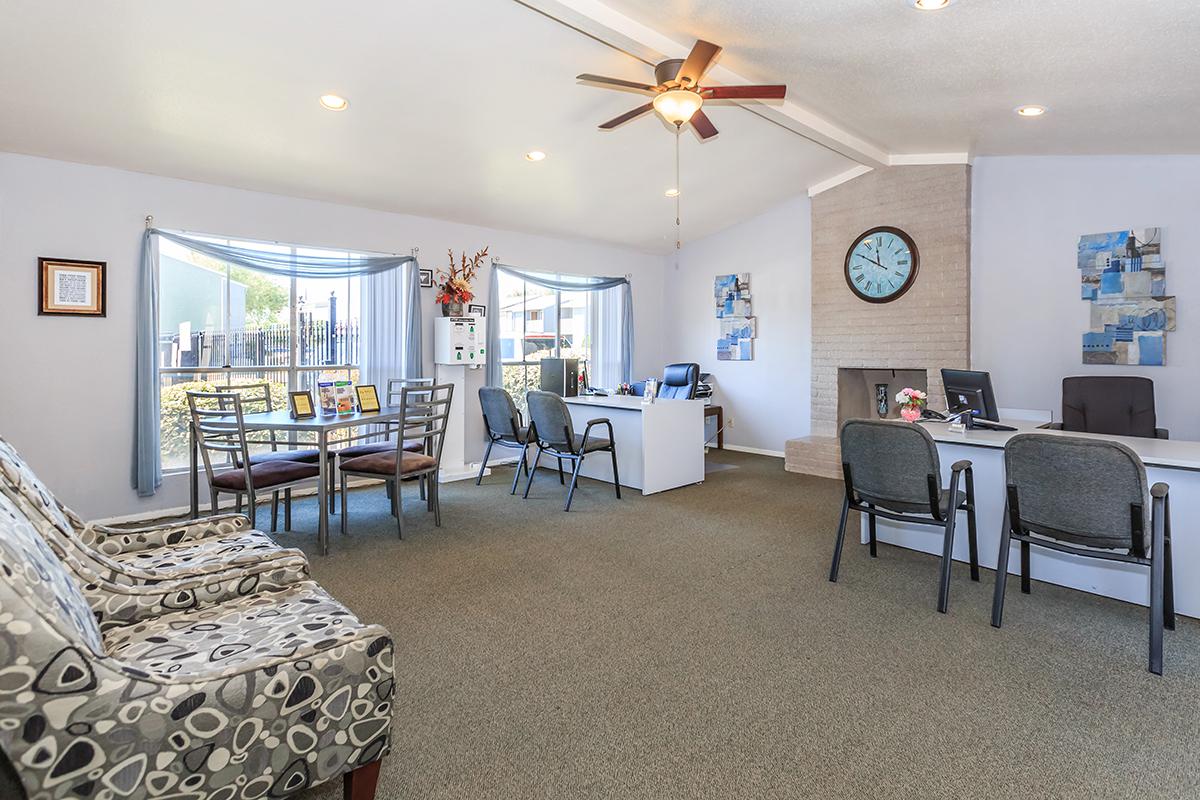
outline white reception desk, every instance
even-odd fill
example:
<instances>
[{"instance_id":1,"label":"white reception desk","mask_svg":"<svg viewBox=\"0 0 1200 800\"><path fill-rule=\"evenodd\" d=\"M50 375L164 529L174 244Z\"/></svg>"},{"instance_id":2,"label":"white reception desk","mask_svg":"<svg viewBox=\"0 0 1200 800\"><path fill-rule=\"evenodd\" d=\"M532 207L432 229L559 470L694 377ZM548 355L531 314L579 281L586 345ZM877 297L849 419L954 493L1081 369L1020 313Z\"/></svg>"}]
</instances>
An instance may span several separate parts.
<instances>
[{"instance_id":1,"label":"white reception desk","mask_svg":"<svg viewBox=\"0 0 1200 800\"><path fill-rule=\"evenodd\" d=\"M652 404L643 404L640 397L615 395L604 397L582 397L564 398L568 406L576 433L582 435L588 420L607 417L612 423L621 485L641 490L642 494L651 494L704 481L704 402L699 400L658 399ZM607 453L596 453L586 456L581 475L612 482L611 459ZM607 428L601 425L592 429L592 436L607 437Z\"/></svg>"},{"instance_id":2,"label":"white reception desk","mask_svg":"<svg viewBox=\"0 0 1200 800\"><path fill-rule=\"evenodd\" d=\"M1171 514L1175 602L1178 613L1200 618L1200 537L1192 533L1200 520L1200 442L1194 442L1072 433L1038 429L1037 423L1005 421L1018 432L997 432L978 429L961 433L952 432L944 422L921 422L937 442L944 486L949 486L949 466L961 459L972 461L974 475L980 564L995 570L1005 501L1004 444L1021 431L1112 440L1128 445L1145 462L1149 484L1168 483ZM1149 568L1086 558L1033 547L1031 568L1032 578L1142 605L1149 604ZM877 536L880 541L940 556L942 540L939 529L878 519ZM965 518L961 518L955 532L954 559L967 562L967 536ZM1020 568L1018 545L1013 543L1008 570L1016 575ZM862 542L868 542L865 515L862 522Z\"/></svg>"}]
</instances>

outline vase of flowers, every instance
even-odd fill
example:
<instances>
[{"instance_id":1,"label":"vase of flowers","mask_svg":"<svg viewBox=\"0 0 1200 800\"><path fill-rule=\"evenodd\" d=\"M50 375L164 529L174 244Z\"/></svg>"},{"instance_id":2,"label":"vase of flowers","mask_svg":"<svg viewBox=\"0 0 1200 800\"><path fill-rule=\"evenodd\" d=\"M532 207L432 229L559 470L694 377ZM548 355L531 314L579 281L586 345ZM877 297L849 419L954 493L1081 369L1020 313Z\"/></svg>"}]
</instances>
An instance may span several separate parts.
<instances>
[{"instance_id":1,"label":"vase of flowers","mask_svg":"<svg viewBox=\"0 0 1200 800\"><path fill-rule=\"evenodd\" d=\"M904 420L910 423L920 419L922 410L927 405L927 394L922 391L906 387L897 394L896 399L900 415Z\"/></svg>"},{"instance_id":2,"label":"vase of flowers","mask_svg":"<svg viewBox=\"0 0 1200 800\"><path fill-rule=\"evenodd\" d=\"M452 250L448 250L449 262L448 269L439 270L437 277L438 283L438 293L436 300L442 307L443 316L461 316L464 311L464 305L475 298L470 286L488 253L488 249L487 246L468 259L464 251L459 262L456 265Z\"/></svg>"}]
</instances>

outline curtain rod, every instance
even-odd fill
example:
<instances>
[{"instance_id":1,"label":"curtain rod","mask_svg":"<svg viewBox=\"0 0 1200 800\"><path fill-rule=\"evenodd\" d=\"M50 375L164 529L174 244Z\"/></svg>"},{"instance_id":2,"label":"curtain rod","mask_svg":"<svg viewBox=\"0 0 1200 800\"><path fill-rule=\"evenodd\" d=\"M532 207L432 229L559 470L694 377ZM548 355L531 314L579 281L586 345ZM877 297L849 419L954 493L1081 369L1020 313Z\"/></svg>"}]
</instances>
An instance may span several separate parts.
<instances>
[{"instance_id":1,"label":"curtain rod","mask_svg":"<svg viewBox=\"0 0 1200 800\"><path fill-rule=\"evenodd\" d=\"M239 240L250 242L303 248L308 249L345 250L349 252L352 248L344 248L339 246L319 245L313 245L295 242L287 242L276 240L265 240L249 238ZM226 234L219 234L183 229L164 229L168 232L209 238L232 240L236 238ZM149 214L145 218L145 226L147 230L153 229L154 216ZM396 252L371 251L366 252L381 255L401 256ZM410 248L410 253L414 258L418 257L419 247Z\"/></svg>"}]
</instances>

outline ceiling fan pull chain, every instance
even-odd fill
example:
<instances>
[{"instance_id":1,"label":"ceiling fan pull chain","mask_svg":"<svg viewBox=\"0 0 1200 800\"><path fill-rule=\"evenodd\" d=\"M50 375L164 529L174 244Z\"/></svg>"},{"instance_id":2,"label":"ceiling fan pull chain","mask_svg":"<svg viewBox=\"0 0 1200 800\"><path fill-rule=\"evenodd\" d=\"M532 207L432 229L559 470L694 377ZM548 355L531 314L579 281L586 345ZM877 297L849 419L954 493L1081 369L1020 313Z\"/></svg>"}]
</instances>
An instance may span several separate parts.
<instances>
[{"instance_id":1,"label":"ceiling fan pull chain","mask_svg":"<svg viewBox=\"0 0 1200 800\"><path fill-rule=\"evenodd\" d=\"M681 231L680 208L681 185L680 178L680 137L682 125L676 123L675 138L675 204L676 250L681 250Z\"/></svg>"}]
</instances>

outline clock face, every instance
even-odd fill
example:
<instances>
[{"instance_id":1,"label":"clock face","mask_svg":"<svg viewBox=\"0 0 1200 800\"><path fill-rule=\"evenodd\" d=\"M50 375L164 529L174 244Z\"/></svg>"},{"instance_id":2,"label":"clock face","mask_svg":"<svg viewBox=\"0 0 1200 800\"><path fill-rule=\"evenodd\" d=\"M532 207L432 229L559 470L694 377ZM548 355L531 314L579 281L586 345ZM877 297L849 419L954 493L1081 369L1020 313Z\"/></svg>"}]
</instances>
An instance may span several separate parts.
<instances>
[{"instance_id":1,"label":"clock face","mask_svg":"<svg viewBox=\"0 0 1200 800\"><path fill-rule=\"evenodd\" d=\"M919 265L919 255L914 242L907 234L897 228L881 227L866 232L858 237L848 250L845 263L845 278L852 291L863 300L878 303L889 302L898 298L907 291L915 279Z\"/></svg>"}]
</instances>

